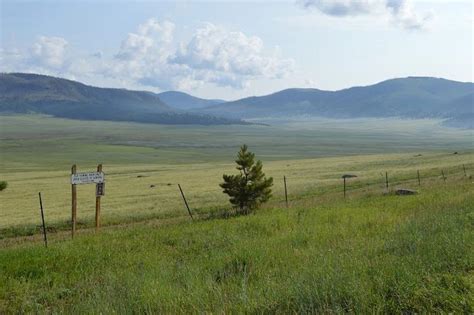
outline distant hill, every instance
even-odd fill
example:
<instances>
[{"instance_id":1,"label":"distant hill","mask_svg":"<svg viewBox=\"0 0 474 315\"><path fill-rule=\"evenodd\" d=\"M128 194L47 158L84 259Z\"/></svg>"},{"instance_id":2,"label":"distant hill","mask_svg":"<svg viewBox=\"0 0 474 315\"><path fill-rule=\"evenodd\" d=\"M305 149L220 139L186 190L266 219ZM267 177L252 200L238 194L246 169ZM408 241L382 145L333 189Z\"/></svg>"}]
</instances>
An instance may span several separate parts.
<instances>
[{"instance_id":1,"label":"distant hill","mask_svg":"<svg viewBox=\"0 0 474 315\"><path fill-rule=\"evenodd\" d=\"M437 118L444 119L444 125L471 129L474 124L474 83L465 83L430 77L411 77L387 80L374 85L350 88L337 91L327 91L316 89L287 89L265 96L245 98L230 102L198 98L182 92L173 91L157 94L149 92L87 86L81 83L64 79L41 75L18 73L0 74L0 112L21 113L40 113L73 119L131 121L168 124L244 124L243 119L307 117L348 118L378 117L423 118Z\"/></svg>"},{"instance_id":2,"label":"distant hill","mask_svg":"<svg viewBox=\"0 0 474 315\"><path fill-rule=\"evenodd\" d=\"M123 89L103 88L94 87L70 80L43 75L20 73L1 73L0 78L0 112L15 113L41 113L65 118L91 120L132 121L150 123L175 124L202 124L206 125L219 124L244 123L239 120L215 117L216 116L193 113L185 113L176 111L167 105L154 93L143 91L132 91Z\"/></svg>"},{"instance_id":3,"label":"distant hill","mask_svg":"<svg viewBox=\"0 0 474 315\"><path fill-rule=\"evenodd\" d=\"M159 93L158 96L163 102L171 108L175 109L184 110L193 110L202 108L223 103L225 102L224 100L212 99L204 99L193 96L182 92L176 91L169 91L167 92Z\"/></svg>"},{"instance_id":4,"label":"distant hill","mask_svg":"<svg viewBox=\"0 0 474 315\"><path fill-rule=\"evenodd\" d=\"M452 118L474 113L473 97L474 93L474 84L427 77L410 77L388 80L374 85L362 87L355 87L338 91L326 91L315 89L288 89L265 96L244 98L240 100L210 106L205 108L201 112L235 118L289 117L294 116L318 116L336 118L374 117L430 118Z\"/></svg>"}]
</instances>

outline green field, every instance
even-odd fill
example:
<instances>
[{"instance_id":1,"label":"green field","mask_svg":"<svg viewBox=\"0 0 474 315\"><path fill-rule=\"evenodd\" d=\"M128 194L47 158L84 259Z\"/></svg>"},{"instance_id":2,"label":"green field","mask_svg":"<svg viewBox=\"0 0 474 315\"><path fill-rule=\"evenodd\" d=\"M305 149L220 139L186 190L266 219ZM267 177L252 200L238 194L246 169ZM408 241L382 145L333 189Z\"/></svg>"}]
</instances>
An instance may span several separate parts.
<instances>
[{"instance_id":1,"label":"green field","mask_svg":"<svg viewBox=\"0 0 474 315\"><path fill-rule=\"evenodd\" d=\"M102 222L110 224L186 215L177 186L178 182L182 185L194 211L205 211L219 207L227 207L226 199L219 187L224 172L234 172L232 162L239 146L246 142L264 163L267 174L275 178L274 199L275 204L283 200L282 176L287 176L291 199L304 194L322 194L328 191L340 191L341 175L349 172L360 176L351 182L350 188L379 186L381 192L385 181L380 173L389 172L391 180L416 178L416 171L420 169L422 177L439 176L442 168L448 175L461 172L462 163L472 169L474 157L470 132L443 128L429 121L393 121L387 129L387 121L346 121L344 128L332 121L288 123L282 126L224 126L218 127L145 125L132 123L90 122L58 119L41 116L0 116L1 130L1 180L8 180L9 186L0 196L0 235L7 235L12 228L24 234L32 234L38 224L38 192L42 192L49 226L65 228L70 217L70 189L69 180L70 168L73 163L78 164L78 171L93 171L97 163L103 163L107 178L106 195L103 199ZM94 185L78 186L79 206L78 220L81 225L90 225L94 217Z\"/></svg>"},{"instance_id":2,"label":"green field","mask_svg":"<svg viewBox=\"0 0 474 315\"><path fill-rule=\"evenodd\" d=\"M360 120L331 120L287 122L280 125L227 126L167 126L127 123L78 121L26 115L22 116L0 116L0 180L8 180L8 188L0 193L0 284L0 313L38 312L43 313L123 313L268 312L275 313L309 312L326 313L473 312L473 240L474 196L471 176L474 169L474 148L472 131L443 128L434 121ZM243 142L264 162L264 172L275 179L274 196L256 215L221 219L230 207L219 186L223 173L233 173L235 154ZM102 199L102 232L93 236L94 202L94 185L78 186L79 236L72 242L68 233L70 216L70 166L77 163L78 171L93 171L97 163L103 163L106 176L106 195ZM41 245L38 192L42 192L50 240L47 251ZM419 195L402 197L385 194L385 171L389 176L390 190L400 187L418 189ZM177 187L178 182L182 186L197 220L190 222ZM347 199L343 199L341 175L348 173L359 176L349 181ZM288 178L290 209L284 207L283 176ZM421 175L421 187L417 180L417 170Z\"/></svg>"},{"instance_id":3,"label":"green field","mask_svg":"<svg viewBox=\"0 0 474 315\"><path fill-rule=\"evenodd\" d=\"M471 181L456 181L448 185L440 184L428 186L417 196L360 196L345 201L340 198L316 202L317 198L297 202L289 210L279 207L261 210L254 216L179 223L162 227L158 222L103 230L99 235L83 235L71 242L54 235L47 250L39 243L24 243L0 250L0 313L200 313L347 313L473 313L474 236L472 232L474 213L474 198Z\"/></svg>"},{"instance_id":4,"label":"green field","mask_svg":"<svg viewBox=\"0 0 474 315\"><path fill-rule=\"evenodd\" d=\"M100 161L106 165L175 164L194 164L204 162L222 162L227 163L233 160L240 145L246 143L263 161L390 153L402 153L427 151L446 152L474 150L473 135L472 130L461 130L441 127L436 121L424 120L405 121L384 119L360 120L329 120L289 122L275 126L271 120L268 126L257 125L251 126L181 126L110 122L93 122L61 119L32 115L30 116L0 116L0 131L1 173L37 170L68 170L73 163L83 168L95 166Z\"/></svg>"}]
</instances>

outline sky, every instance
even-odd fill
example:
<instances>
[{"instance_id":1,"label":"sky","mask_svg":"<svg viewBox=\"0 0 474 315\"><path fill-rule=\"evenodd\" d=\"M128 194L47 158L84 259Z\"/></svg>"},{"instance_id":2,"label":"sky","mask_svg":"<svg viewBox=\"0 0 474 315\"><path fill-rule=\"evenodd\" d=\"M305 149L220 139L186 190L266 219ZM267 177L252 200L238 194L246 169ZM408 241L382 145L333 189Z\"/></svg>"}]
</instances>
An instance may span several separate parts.
<instances>
[{"instance_id":1,"label":"sky","mask_svg":"<svg viewBox=\"0 0 474 315\"><path fill-rule=\"evenodd\" d=\"M376 83L391 78L414 76L431 76L466 82L474 82L473 55L474 45L473 32L474 0L310 0L268 1L259 0L235 1L184 1L84 0L44 1L0 0L0 72L27 72L45 74L76 80L90 85L154 91L180 90L199 97L231 100L254 95L265 95L282 89L295 87L334 90Z\"/></svg>"}]
</instances>

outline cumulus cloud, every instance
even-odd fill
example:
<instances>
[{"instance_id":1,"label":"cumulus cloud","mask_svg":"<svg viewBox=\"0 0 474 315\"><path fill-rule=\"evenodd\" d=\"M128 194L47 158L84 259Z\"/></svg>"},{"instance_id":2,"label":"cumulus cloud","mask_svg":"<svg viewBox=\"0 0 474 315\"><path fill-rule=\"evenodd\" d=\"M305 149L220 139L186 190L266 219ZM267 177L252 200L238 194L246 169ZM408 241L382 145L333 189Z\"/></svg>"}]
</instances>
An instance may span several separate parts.
<instances>
[{"instance_id":1,"label":"cumulus cloud","mask_svg":"<svg viewBox=\"0 0 474 315\"><path fill-rule=\"evenodd\" d=\"M179 82L186 73L182 67L176 65L170 64L169 59L175 53L176 48L173 44L173 37L175 26L172 22L166 21L160 22L155 19L150 19L138 26L135 33L130 33L122 42L118 52L113 59L106 63L104 70L104 74L111 77L120 78L127 78L140 85L155 87L161 89L167 89L179 87Z\"/></svg>"},{"instance_id":2,"label":"cumulus cloud","mask_svg":"<svg viewBox=\"0 0 474 315\"><path fill-rule=\"evenodd\" d=\"M135 33L129 33L127 37L122 43L109 74L116 76L127 74L141 84L164 89L176 88L183 89L189 89L198 87L206 83L236 88L242 88L248 85L249 81L260 78L280 78L291 72L294 62L290 59L280 58L277 52L267 52L261 39L255 36L248 36L241 32L228 30L210 23L205 23L194 32L190 39L177 45L173 41L175 25L166 21L162 23L152 19L140 25Z\"/></svg>"},{"instance_id":3,"label":"cumulus cloud","mask_svg":"<svg viewBox=\"0 0 474 315\"><path fill-rule=\"evenodd\" d=\"M365 15L389 15L394 23L408 30L419 30L424 28L429 20L433 18L433 13L429 12L424 14L420 14L415 11L410 0L300 0L299 2L302 7L309 9L316 9L321 12L328 15L338 17Z\"/></svg>"},{"instance_id":4,"label":"cumulus cloud","mask_svg":"<svg viewBox=\"0 0 474 315\"><path fill-rule=\"evenodd\" d=\"M67 41L59 37L40 36L28 52L1 51L0 62L9 64L6 70L33 72L55 75L90 82L102 81L129 88L154 88L158 90L178 89L189 90L208 84L239 89L247 86L253 80L282 78L292 71L294 66L294 60L282 58L277 49L267 49L260 37L247 35L238 31L230 31L222 27L209 23L205 23L196 29L189 39L178 44L174 36L175 26L172 22L149 19L140 25L123 39L115 54L107 56L99 52L82 53L69 51ZM18 55L22 56L20 61Z\"/></svg>"},{"instance_id":5,"label":"cumulus cloud","mask_svg":"<svg viewBox=\"0 0 474 315\"><path fill-rule=\"evenodd\" d=\"M150 51L154 49L162 53L160 46L162 46L171 43L175 26L172 22L166 21L160 23L154 19L150 19L139 26L136 33L129 33L126 39L122 41L120 49L116 57L120 59L128 60L133 59L147 55Z\"/></svg>"},{"instance_id":6,"label":"cumulus cloud","mask_svg":"<svg viewBox=\"0 0 474 315\"><path fill-rule=\"evenodd\" d=\"M146 36L153 36L157 35L157 40L164 42L171 42L173 38L173 34L175 27L173 23L169 21L165 21L161 23L155 19L150 19L138 26L138 34Z\"/></svg>"},{"instance_id":7,"label":"cumulus cloud","mask_svg":"<svg viewBox=\"0 0 474 315\"><path fill-rule=\"evenodd\" d=\"M211 73L206 73L212 82L221 85L241 86L243 82L238 82L240 77L242 79L255 77L278 78L284 76L291 71L293 64L293 60L279 58L276 53L272 54L265 53L263 41L259 37L246 35L241 32L229 31L223 28L207 22L203 27L199 28L189 42L181 46L172 60L173 63L187 66L197 71L203 70Z\"/></svg>"},{"instance_id":8,"label":"cumulus cloud","mask_svg":"<svg viewBox=\"0 0 474 315\"><path fill-rule=\"evenodd\" d=\"M68 43L64 38L58 37L39 36L29 48L25 49L19 49L11 47L0 49L0 60L2 68L2 71L18 71L35 72L53 75L60 73L67 63L67 57Z\"/></svg>"},{"instance_id":9,"label":"cumulus cloud","mask_svg":"<svg viewBox=\"0 0 474 315\"><path fill-rule=\"evenodd\" d=\"M66 49L69 43L63 38L59 37L54 37L40 36L34 44L31 51L31 60L37 64L43 66L55 68L60 68L64 62Z\"/></svg>"}]
</instances>

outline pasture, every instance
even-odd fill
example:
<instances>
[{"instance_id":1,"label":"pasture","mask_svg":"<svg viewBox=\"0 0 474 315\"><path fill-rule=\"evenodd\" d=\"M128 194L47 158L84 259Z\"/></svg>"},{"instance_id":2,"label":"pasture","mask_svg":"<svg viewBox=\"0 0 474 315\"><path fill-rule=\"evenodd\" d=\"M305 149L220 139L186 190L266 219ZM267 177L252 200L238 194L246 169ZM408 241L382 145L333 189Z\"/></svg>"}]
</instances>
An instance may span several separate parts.
<instances>
[{"instance_id":1,"label":"pasture","mask_svg":"<svg viewBox=\"0 0 474 315\"><path fill-rule=\"evenodd\" d=\"M329 192L341 194L341 174L354 173L358 178L350 181L348 189L382 192L384 187L384 172L388 172L392 186L407 179L415 186L416 172L420 171L424 182L440 180L440 169L444 170L449 179L462 173L462 163L469 169L473 169L474 155L469 132L437 127L430 121L400 122L400 127L382 128L386 121L346 122L344 128L332 127L327 120L316 122L289 123L282 126L235 126L215 127L185 126L165 126L128 123L75 121L38 116L1 116L1 168L0 179L8 181L9 187L0 194L0 237L19 234L34 234L38 228L38 192L42 191L48 225L57 229L67 228L70 217L70 166L76 162L79 171L93 171L98 163L103 163L106 176L106 195L102 200L102 223L107 225L187 215L176 184L181 184L194 212L207 212L228 208L227 200L218 185L222 179L222 174L235 172L233 161L239 145L245 141L264 163L264 171L275 179L273 205L280 205L283 200L282 176L287 176L291 201L305 195L323 195ZM80 226L90 226L94 217L94 185L78 186L78 218Z\"/></svg>"},{"instance_id":2,"label":"pasture","mask_svg":"<svg viewBox=\"0 0 474 315\"><path fill-rule=\"evenodd\" d=\"M288 209L281 207L264 208L252 216L197 221L183 220L175 224L163 225L156 221L143 224L105 228L97 235L87 233L73 240L53 234L47 249L39 242L30 241L8 246L0 251L0 312L7 313L293 313L473 313L473 267L474 255L472 225L474 206L471 181L453 181L448 185L439 182L424 188L415 196L354 195L349 201L336 197L321 199L316 197L299 199Z\"/></svg>"},{"instance_id":3,"label":"pasture","mask_svg":"<svg viewBox=\"0 0 474 315\"><path fill-rule=\"evenodd\" d=\"M82 168L91 168L101 162L107 165L127 165L219 163L228 163L233 161L240 145L246 143L263 162L325 157L363 155L387 153L402 153L474 151L473 131L441 127L437 121L419 120L372 119L364 120L335 120L325 119L309 121L292 121L286 122L264 121L270 125L230 126L182 126L95 121L82 121L62 119L35 115L21 115L19 116L0 116L0 164L1 174L25 171L68 170L73 163Z\"/></svg>"},{"instance_id":4,"label":"pasture","mask_svg":"<svg viewBox=\"0 0 474 315\"><path fill-rule=\"evenodd\" d=\"M288 122L280 126L182 127L103 122L72 121L41 116L1 116L1 180L8 180L8 188L0 193L0 313L346 313L470 313L474 312L473 289L474 240L472 230L474 203L472 176L474 168L473 132L443 128L431 121L399 122L386 129L387 121L346 121L344 127L327 120L316 122ZM223 173L233 173L235 155L241 143L246 143L264 163L264 172L275 179L274 198L251 216L224 218L230 207L219 186ZM93 171L98 163L103 163L106 176L106 194L102 199L102 230L94 234L94 185L78 186L78 235L72 241L69 234L71 203L70 168L74 162L80 171ZM49 242L47 250L42 243L38 191L42 191ZM389 190L402 187L415 189L420 193L412 196L396 196L385 189L385 171L389 178ZM180 183L197 220L190 221L176 185ZM353 174L359 177L349 179L347 197L342 196L342 174ZM290 208L285 208L283 176L287 177ZM421 176L421 186L417 179L417 170Z\"/></svg>"}]
</instances>

